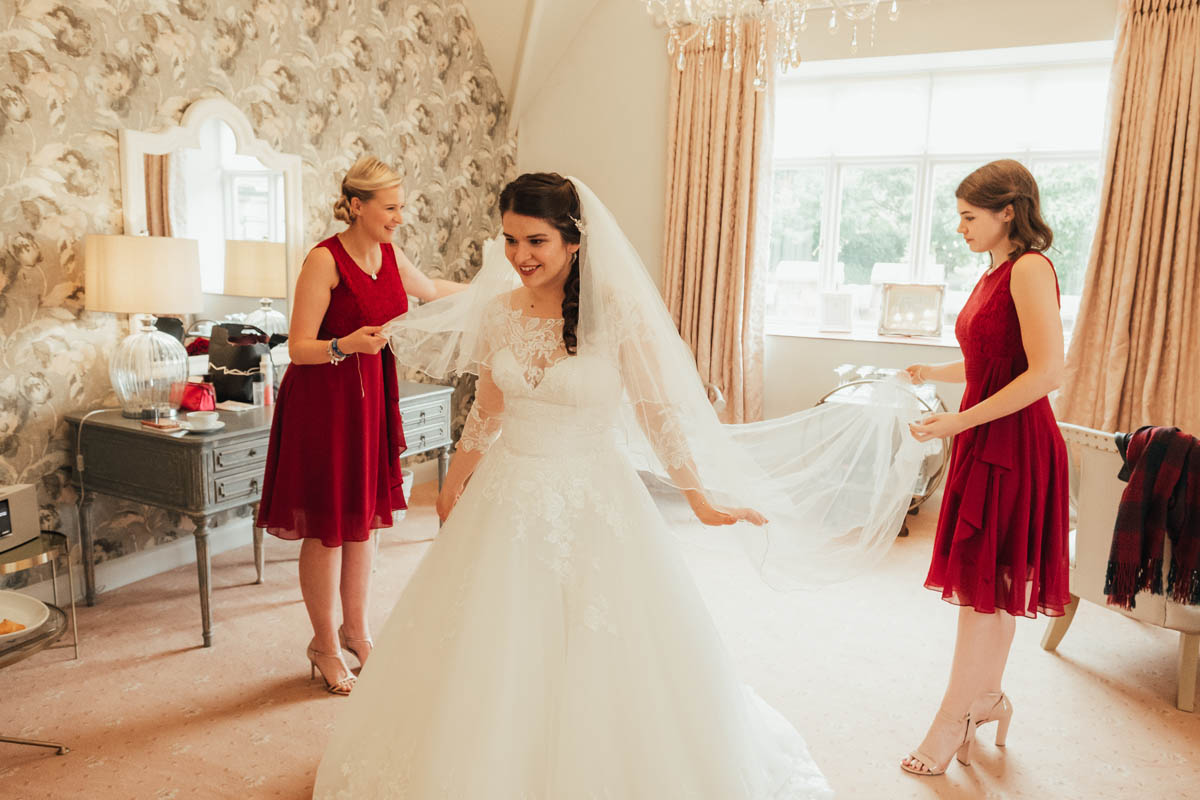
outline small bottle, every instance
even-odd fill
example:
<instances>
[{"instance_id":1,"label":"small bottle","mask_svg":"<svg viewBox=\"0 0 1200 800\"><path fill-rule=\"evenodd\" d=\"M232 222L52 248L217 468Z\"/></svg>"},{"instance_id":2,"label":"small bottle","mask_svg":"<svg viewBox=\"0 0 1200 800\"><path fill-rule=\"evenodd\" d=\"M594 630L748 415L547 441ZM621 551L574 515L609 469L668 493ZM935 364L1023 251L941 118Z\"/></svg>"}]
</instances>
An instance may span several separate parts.
<instances>
[{"instance_id":1,"label":"small bottle","mask_svg":"<svg viewBox=\"0 0 1200 800\"><path fill-rule=\"evenodd\" d=\"M273 361L269 352L262 355L260 359L260 371L262 390L262 401L260 405L269 406L274 404L274 397L275 385Z\"/></svg>"}]
</instances>

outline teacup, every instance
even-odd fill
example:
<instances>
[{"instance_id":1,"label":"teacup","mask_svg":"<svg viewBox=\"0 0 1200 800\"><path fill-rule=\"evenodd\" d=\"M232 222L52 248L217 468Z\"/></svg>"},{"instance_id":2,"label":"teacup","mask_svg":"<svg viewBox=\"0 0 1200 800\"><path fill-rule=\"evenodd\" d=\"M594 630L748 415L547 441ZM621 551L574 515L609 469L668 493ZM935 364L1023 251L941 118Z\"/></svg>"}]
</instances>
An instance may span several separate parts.
<instances>
[{"instance_id":1,"label":"teacup","mask_svg":"<svg viewBox=\"0 0 1200 800\"><path fill-rule=\"evenodd\" d=\"M211 428L217 426L220 421L218 412L214 411L193 411L186 414L187 420L192 427L199 429Z\"/></svg>"}]
</instances>

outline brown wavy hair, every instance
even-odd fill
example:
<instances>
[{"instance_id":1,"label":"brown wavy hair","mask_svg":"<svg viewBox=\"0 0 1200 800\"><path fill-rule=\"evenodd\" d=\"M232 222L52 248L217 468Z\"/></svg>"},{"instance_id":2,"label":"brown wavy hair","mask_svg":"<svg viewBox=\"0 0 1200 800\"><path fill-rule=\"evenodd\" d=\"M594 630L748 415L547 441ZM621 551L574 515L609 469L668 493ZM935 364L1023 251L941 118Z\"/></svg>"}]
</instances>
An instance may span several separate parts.
<instances>
[{"instance_id":1,"label":"brown wavy hair","mask_svg":"<svg viewBox=\"0 0 1200 800\"><path fill-rule=\"evenodd\" d=\"M402 181L400 176L389 166L374 156L363 155L351 166L341 183L341 192L333 207L334 218L351 225L356 217L351 207L350 200L356 198L363 202L370 200L376 191L400 185Z\"/></svg>"},{"instance_id":2,"label":"brown wavy hair","mask_svg":"<svg viewBox=\"0 0 1200 800\"><path fill-rule=\"evenodd\" d=\"M1016 160L1003 159L988 163L969 174L957 187L955 196L974 206L998 213L1011 204L1014 214L1013 219L1009 222L1008 237L1015 247L1009 254L1011 260L1030 250L1043 252L1051 247L1053 240L1052 230L1042 217L1037 183L1026 167Z\"/></svg>"},{"instance_id":3,"label":"brown wavy hair","mask_svg":"<svg viewBox=\"0 0 1200 800\"><path fill-rule=\"evenodd\" d=\"M506 185L500 194L499 205L501 214L509 212L544 220L558 231L566 244L580 244L581 232L575 221L581 218L581 204L573 183L556 173L525 173ZM577 348L577 330L579 314L580 279L578 250L573 254L570 270L564 289L562 308L563 322L563 341L568 354L575 355Z\"/></svg>"}]
</instances>

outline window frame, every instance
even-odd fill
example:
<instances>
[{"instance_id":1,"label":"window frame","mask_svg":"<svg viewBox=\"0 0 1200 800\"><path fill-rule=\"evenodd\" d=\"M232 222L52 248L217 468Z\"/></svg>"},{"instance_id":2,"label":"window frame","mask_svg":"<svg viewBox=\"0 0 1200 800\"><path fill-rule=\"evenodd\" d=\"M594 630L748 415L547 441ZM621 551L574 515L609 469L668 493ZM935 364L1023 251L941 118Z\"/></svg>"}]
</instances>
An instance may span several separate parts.
<instances>
[{"instance_id":1,"label":"window frame","mask_svg":"<svg viewBox=\"0 0 1200 800\"><path fill-rule=\"evenodd\" d=\"M1050 150L1031 147L1007 152L990 151L928 152L928 125L933 106L934 75L957 70L972 72L1003 71L1031 72L1046 68L1111 63L1113 41L1008 49L998 57L994 51L981 51L859 59L859 67L817 62L815 75L800 80L825 80L866 79L886 73L890 77L927 76L926 145L922 151L883 155L829 155L809 157L772 157L770 189L773 193L777 173L789 169L823 168L825 184L821 204L818 255L820 282L818 292L838 289L836 270L842 220L840 205L846 168L862 166L907 166L916 168L909 246L911 268L910 281L932 284L932 245L934 204L933 185L935 172L939 166L961 166L967 169L998 159L1015 158L1032 171L1044 163L1096 162L1103 182L1103 142L1095 149ZM764 319L767 335L821 336L818 320L798 321L767 313ZM853 334L839 334L832 338L880 340L873 327L856 326ZM767 292L772 291L774 266L767 257L767 276L762 284ZM942 343L954 344L952 325L944 325ZM772 307L772 296L764 297L764 310ZM922 343L938 343L937 339L920 339ZM959 309L946 305L956 315ZM766 225L768 237L773 225Z\"/></svg>"}]
</instances>

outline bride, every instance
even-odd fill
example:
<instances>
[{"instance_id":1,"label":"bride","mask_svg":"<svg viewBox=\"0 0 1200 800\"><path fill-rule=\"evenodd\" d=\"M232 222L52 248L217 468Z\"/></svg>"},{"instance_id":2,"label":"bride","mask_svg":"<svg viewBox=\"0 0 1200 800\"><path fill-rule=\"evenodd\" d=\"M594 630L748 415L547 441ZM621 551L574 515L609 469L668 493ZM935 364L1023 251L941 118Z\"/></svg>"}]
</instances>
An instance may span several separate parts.
<instances>
[{"instance_id":1,"label":"bride","mask_svg":"<svg viewBox=\"0 0 1200 800\"><path fill-rule=\"evenodd\" d=\"M399 361L437 376L469 372L478 376L475 400L436 507L443 526L397 603L334 731L316 777L315 799L403 798L469 800L817 799L833 795L794 727L739 682L674 541L636 466L648 467L680 489L699 521L739 532L765 576L828 577L881 552L900 524L919 459L902 427L918 413L902 389L890 395L875 414L831 405L793 419L732 428L718 424L684 346L642 265L609 212L581 182L550 174L526 174L509 184L500 196L504 247L492 242L470 291L422 307L385 328Z\"/></svg>"}]
</instances>

